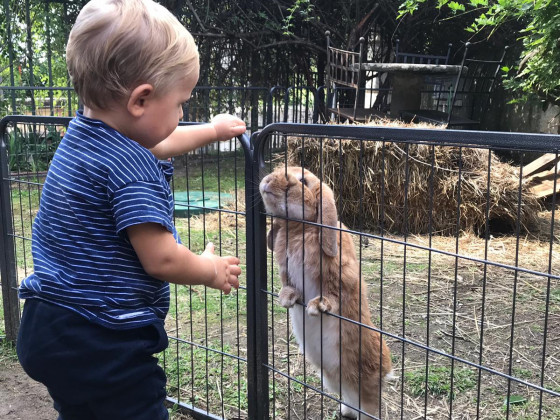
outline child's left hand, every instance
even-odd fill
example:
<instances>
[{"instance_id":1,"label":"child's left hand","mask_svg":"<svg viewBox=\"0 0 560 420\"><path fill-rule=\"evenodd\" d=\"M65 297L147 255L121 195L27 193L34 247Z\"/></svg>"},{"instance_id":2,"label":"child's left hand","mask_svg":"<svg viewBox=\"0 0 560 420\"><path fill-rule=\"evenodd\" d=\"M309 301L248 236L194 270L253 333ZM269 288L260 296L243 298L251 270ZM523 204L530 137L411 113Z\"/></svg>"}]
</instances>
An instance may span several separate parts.
<instances>
[{"instance_id":1,"label":"child's left hand","mask_svg":"<svg viewBox=\"0 0 560 420\"><path fill-rule=\"evenodd\" d=\"M228 114L219 114L212 118L211 123L216 133L216 141L223 141L228 140L242 134L246 131L246 126L244 122L240 119L232 115Z\"/></svg>"}]
</instances>

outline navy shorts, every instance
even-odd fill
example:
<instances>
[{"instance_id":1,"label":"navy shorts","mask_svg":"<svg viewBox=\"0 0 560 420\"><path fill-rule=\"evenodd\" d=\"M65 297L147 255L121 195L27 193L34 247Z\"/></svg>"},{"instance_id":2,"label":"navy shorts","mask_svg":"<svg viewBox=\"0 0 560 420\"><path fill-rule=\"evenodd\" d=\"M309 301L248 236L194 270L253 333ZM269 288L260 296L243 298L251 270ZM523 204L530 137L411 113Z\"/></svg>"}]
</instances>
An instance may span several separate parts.
<instances>
[{"instance_id":1,"label":"navy shorts","mask_svg":"<svg viewBox=\"0 0 560 420\"><path fill-rule=\"evenodd\" d=\"M168 345L168 339L162 323L128 330L114 330L98 325L67 309L36 299L30 299L25 302L17 344L17 352L21 365L30 377L45 384L54 401L54 407L60 414L59 420L117 419L122 420L153 420L168 419L168 414L164 405L166 378L164 372L153 355L164 350Z\"/></svg>"}]
</instances>

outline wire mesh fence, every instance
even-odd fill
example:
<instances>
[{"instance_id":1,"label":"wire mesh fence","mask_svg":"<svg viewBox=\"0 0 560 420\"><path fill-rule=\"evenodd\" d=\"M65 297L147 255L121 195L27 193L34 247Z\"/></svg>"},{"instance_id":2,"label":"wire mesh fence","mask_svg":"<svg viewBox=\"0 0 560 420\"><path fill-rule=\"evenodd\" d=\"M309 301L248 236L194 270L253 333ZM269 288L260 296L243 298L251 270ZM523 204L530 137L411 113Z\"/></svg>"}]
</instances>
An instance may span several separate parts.
<instances>
[{"instance_id":1,"label":"wire mesh fence","mask_svg":"<svg viewBox=\"0 0 560 420\"><path fill-rule=\"evenodd\" d=\"M243 264L242 288L230 295L199 287L172 287L172 305L165 324L171 343L160 359L168 377L168 399L198 418L331 419L342 413L382 418L558 419L560 333L558 329L560 282L557 198L535 199L523 170L534 154L550 153L559 158L559 136L299 124L274 124L248 138L238 139L231 151L201 149L174 160L175 223L184 244L197 253L211 240L219 253L238 256ZM15 338L21 307L15 292L20 281L32 272L31 231L48 165L68 122L69 118L11 117L2 123L2 260L3 336ZM288 212L265 206L259 186L277 168L281 185L292 185L293 194L279 193L273 201ZM382 393L367 394L368 386L380 384L391 363L395 378L384 382ZM339 243L334 252L323 247L332 233ZM341 226L329 220L333 207L328 208L329 193ZM319 204L301 207L305 199L315 199Z\"/></svg>"},{"instance_id":2,"label":"wire mesh fence","mask_svg":"<svg viewBox=\"0 0 560 420\"><path fill-rule=\"evenodd\" d=\"M168 394L171 401L207 415L214 413L223 418L231 418L234 412L241 418L247 411L247 379L245 334L246 330L246 297L245 286L241 286L237 293L227 296L215 290L179 286L171 288L171 309L165 323L171 345L160 357L168 377ZM2 334L12 341L16 338L22 306L17 297L17 286L34 270L31 254L31 231L49 164L70 120L66 118L34 117L16 116L2 120L2 273L3 321ZM214 242L216 254L235 255L245 262L245 218L244 213L245 159L242 145L234 138L231 151L201 149L177 159L174 163L173 189L175 201L175 223L182 240L193 252L201 253L208 242Z\"/></svg>"},{"instance_id":3,"label":"wire mesh fence","mask_svg":"<svg viewBox=\"0 0 560 420\"><path fill-rule=\"evenodd\" d=\"M514 134L328 126L322 128L276 125L264 129L255 145L254 163L261 168L260 175L275 173L261 182L267 221L268 245L275 251L259 256L268 262L259 290L267 300L264 349L271 397L267 413L272 418L337 418L339 411L367 413L376 418L434 419L559 418L558 333L557 329L559 280L557 203L555 194L546 201L535 201L523 171L534 153L548 152L558 157L557 137L522 136ZM325 189L313 189L315 180L333 190L336 211L347 227L325 222L330 211ZM316 250L331 229L338 237L339 248L332 258ZM367 394L386 371L382 363L392 364L395 379L385 382L383 394ZM282 139L284 147L273 154L264 150L267 141ZM382 357L383 349L378 333L387 341L391 362ZM318 296L326 304L327 314L316 309ZM370 349L368 339L382 350Z\"/></svg>"}]
</instances>

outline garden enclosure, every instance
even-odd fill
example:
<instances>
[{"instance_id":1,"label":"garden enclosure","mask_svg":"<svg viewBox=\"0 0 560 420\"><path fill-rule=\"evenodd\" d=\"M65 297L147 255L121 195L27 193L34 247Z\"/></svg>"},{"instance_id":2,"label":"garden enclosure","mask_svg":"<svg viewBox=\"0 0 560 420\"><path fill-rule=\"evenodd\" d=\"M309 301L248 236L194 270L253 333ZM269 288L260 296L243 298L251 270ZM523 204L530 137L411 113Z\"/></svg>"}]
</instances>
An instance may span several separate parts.
<instances>
[{"instance_id":1,"label":"garden enclosure","mask_svg":"<svg viewBox=\"0 0 560 420\"><path fill-rule=\"evenodd\" d=\"M379 331L387 342L397 379L384 387L382 412L371 414L384 419L403 418L560 419L560 277L558 216L556 194L546 201L535 200L527 189L522 167L532 160L532 153L553 153L559 160L559 136L467 131L276 123L234 141L231 149L202 149L176 159L173 189L176 194L200 192L202 199L187 203L175 221L183 243L200 253L208 241L214 242L217 253L238 255L243 265L242 287L230 295L199 287L173 286L170 312L165 323L171 346L159 357L168 377L168 400L197 418L260 419L337 419L341 401L336 391L327 389L320 373L306 362L306 343L300 347L292 335L289 312L278 303L280 284L278 263L266 245L266 230L274 218L264 211L258 190L259 181L276 166L306 166L334 191L338 212L354 242L361 277L368 286L367 299L374 327L357 322L361 328ZM21 280L32 272L31 231L48 165L70 118L15 116L2 119L1 238L1 270L4 334L10 341L16 337L21 308L16 289ZM351 322L335 314L328 314L341 322Z\"/></svg>"}]
</instances>

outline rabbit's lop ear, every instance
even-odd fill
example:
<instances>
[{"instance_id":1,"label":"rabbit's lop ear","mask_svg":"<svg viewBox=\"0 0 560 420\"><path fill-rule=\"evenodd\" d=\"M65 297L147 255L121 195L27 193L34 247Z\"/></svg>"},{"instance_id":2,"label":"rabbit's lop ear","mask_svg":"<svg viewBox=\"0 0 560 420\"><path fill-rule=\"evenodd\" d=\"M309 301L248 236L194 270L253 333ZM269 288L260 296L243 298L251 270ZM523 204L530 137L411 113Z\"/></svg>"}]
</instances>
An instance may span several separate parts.
<instances>
[{"instance_id":1,"label":"rabbit's lop ear","mask_svg":"<svg viewBox=\"0 0 560 420\"><path fill-rule=\"evenodd\" d=\"M280 224L279 222L275 220L272 225L267 235L267 247L272 251L274 250L274 246L278 235L278 231L280 228Z\"/></svg>"},{"instance_id":2,"label":"rabbit's lop ear","mask_svg":"<svg viewBox=\"0 0 560 420\"><path fill-rule=\"evenodd\" d=\"M274 244L276 235L276 231L272 228L268 231L267 238L267 246L269 250L273 251L274 249Z\"/></svg>"},{"instance_id":3,"label":"rabbit's lop ear","mask_svg":"<svg viewBox=\"0 0 560 420\"><path fill-rule=\"evenodd\" d=\"M334 199L334 195L331 189L323 183L322 187L317 196L317 201L318 205L317 212L317 223L320 223L325 226L337 227L338 222L336 205ZM337 243L337 230L326 227L322 228L322 248L326 255L333 257L338 254Z\"/></svg>"}]
</instances>

